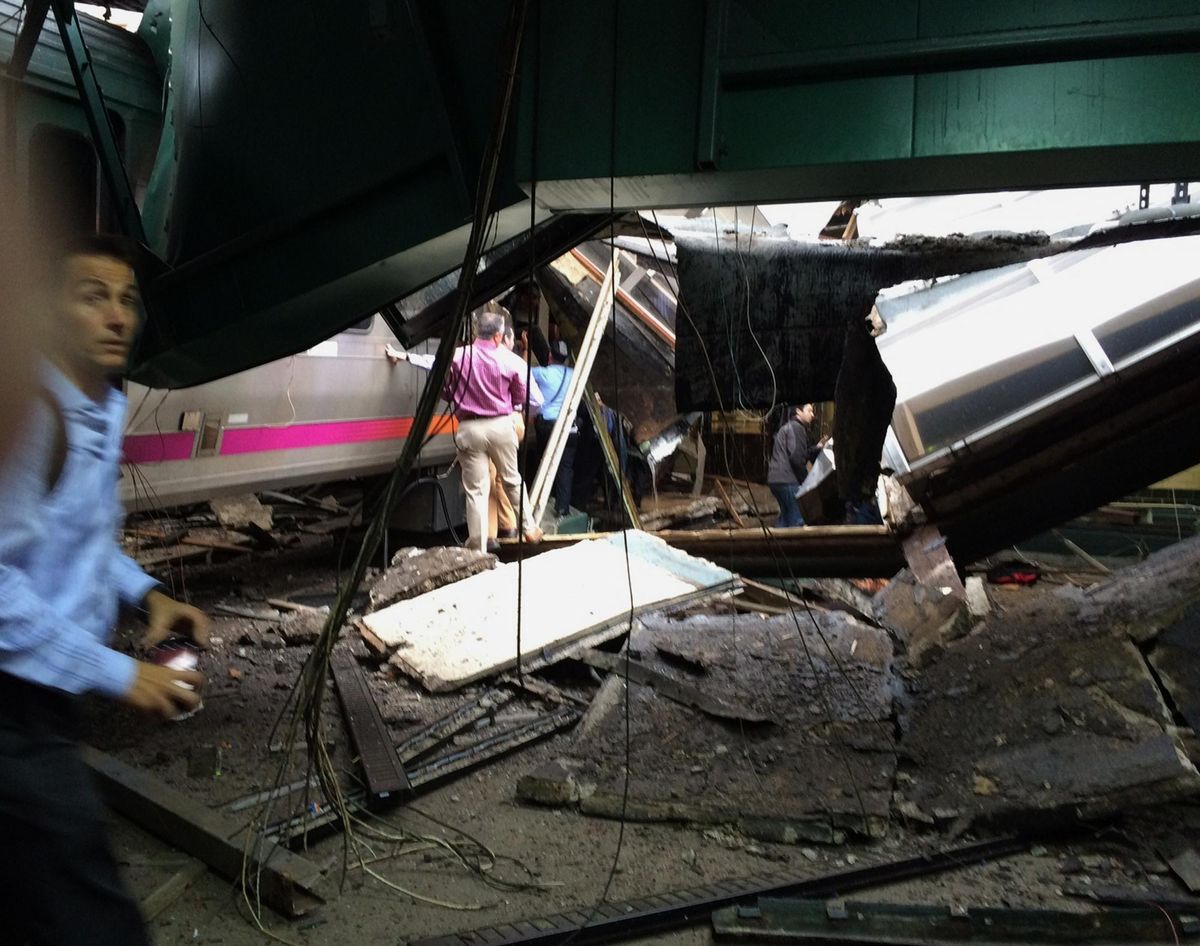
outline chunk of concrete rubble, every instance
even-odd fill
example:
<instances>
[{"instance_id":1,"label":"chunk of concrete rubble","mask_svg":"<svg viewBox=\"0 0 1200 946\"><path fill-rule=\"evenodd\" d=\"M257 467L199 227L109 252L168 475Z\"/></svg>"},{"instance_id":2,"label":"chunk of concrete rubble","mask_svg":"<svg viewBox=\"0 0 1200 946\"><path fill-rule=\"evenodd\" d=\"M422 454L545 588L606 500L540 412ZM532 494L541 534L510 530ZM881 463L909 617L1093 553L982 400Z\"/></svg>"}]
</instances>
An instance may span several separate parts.
<instances>
[{"instance_id":1,"label":"chunk of concrete rubble","mask_svg":"<svg viewBox=\"0 0 1200 946\"><path fill-rule=\"evenodd\" d=\"M290 612L277 624L274 630L289 646L301 646L313 643L318 639L328 618L328 613L325 609L303 608Z\"/></svg>"},{"instance_id":2,"label":"chunk of concrete rubble","mask_svg":"<svg viewBox=\"0 0 1200 946\"><path fill-rule=\"evenodd\" d=\"M543 765L532 772L521 777L518 781L516 792L518 799L525 802L555 807L577 803L581 798L580 788L571 769L563 761L554 761Z\"/></svg>"},{"instance_id":3,"label":"chunk of concrete rubble","mask_svg":"<svg viewBox=\"0 0 1200 946\"><path fill-rule=\"evenodd\" d=\"M1148 658L1170 696L1175 709L1193 731L1200 731L1200 604L1195 604L1185 611L1178 621L1159 633Z\"/></svg>"},{"instance_id":4,"label":"chunk of concrete rubble","mask_svg":"<svg viewBox=\"0 0 1200 946\"><path fill-rule=\"evenodd\" d=\"M220 497L210 500L209 505L221 526L227 529L236 529L254 526L268 532L274 524L270 507L264 506L254 494L238 496Z\"/></svg>"},{"instance_id":5,"label":"chunk of concrete rubble","mask_svg":"<svg viewBox=\"0 0 1200 946\"><path fill-rule=\"evenodd\" d=\"M973 624L986 617L991 611L991 604L987 594L986 587L982 577L976 575L967 578L965 584L966 603L968 614Z\"/></svg>"},{"instance_id":6,"label":"chunk of concrete rubble","mask_svg":"<svg viewBox=\"0 0 1200 946\"><path fill-rule=\"evenodd\" d=\"M390 566L369 588L371 611L380 610L398 601L412 598L495 567L497 560L495 556L473 549L454 547L438 547L426 549L413 547L399 549L392 558Z\"/></svg>"},{"instance_id":7,"label":"chunk of concrete rubble","mask_svg":"<svg viewBox=\"0 0 1200 946\"><path fill-rule=\"evenodd\" d=\"M896 759L892 735L892 645L887 633L840 612L817 614L798 623L789 615L753 620L722 615L695 615L676 621L659 614L642 617L635 626L631 647L646 666L726 701L747 706L778 723L737 728L658 695L654 689L635 684L629 694L633 777L626 800L623 790L625 747L623 682L610 674L566 756L575 780L596 787L578 802L582 813L639 820L680 820L710 824L734 824L757 840L838 843L849 834L882 837L888 825ZM569 785L557 791L569 797Z\"/></svg>"},{"instance_id":8,"label":"chunk of concrete rubble","mask_svg":"<svg viewBox=\"0 0 1200 946\"><path fill-rule=\"evenodd\" d=\"M948 587L934 587L920 583L909 569L904 569L891 580L886 587L875 595L872 604L875 620L895 634L904 647L908 663L915 667L925 666L941 654L949 643L967 633L971 624L965 602Z\"/></svg>"},{"instance_id":9,"label":"chunk of concrete rubble","mask_svg":"<svg viewBox=\"0 0 1200 946\"><path fill-rule=\"evenodd\" d=\"M899 785L901 796L923 810L956 809L967 823L1019 821L1041 816L1099 816L1200 793L1200 774L1184 753L1168 706L1136 642L1177 622L1190 603L1200 600L1200 540L1190 540L1115 574L1103 585L1085 591L1069 586L1020 604L978 626L968 636L946 643L944 653L913 678L914 694L906 714L900 750L912 761L912 782Z\"/></svg>"}]
</instances>

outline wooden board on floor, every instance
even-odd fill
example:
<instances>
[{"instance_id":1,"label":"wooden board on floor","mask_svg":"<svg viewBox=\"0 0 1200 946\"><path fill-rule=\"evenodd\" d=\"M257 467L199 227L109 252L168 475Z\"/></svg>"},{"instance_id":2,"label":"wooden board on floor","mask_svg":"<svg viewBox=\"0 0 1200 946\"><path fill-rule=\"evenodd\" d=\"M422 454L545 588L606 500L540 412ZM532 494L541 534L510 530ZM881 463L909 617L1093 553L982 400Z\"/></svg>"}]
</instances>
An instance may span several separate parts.
<instances>
[{"instance_id":1,"label":"wooden board on floor","mask_svg":"<svg viewBox=\"0 0 1200 946\"><path fill-rule=\"evenodd\" d=\"M257 878L262 901L285 917L301 917L324 902L325 878L320 870L305 858L273 843L247 844L241 824L211 810L146 772L90 747L84 747L84 758L108 805L148 831L194 857L225 878L238 882L246 868L249 876Z\"/></svg>"},{"instance_id":2,"label":"wooden board on floor","mask_svg":"<svg viewBox=\"0 0 1200 946\"><path fill-rule=\"evenodd\" d=\"M520 599L518 595L518 565L514 562L389 607L363 618L363 624L386 645L397 648L391 662L435 692L455 689L478 679L503 672L517 664L517 614L520 601L521 663L526 670L569 656L570 645L586 642L588 646L625 633L631 588L635 613L732 589L737 582L732 572L676 550L652 535L632 530L535 556L523 562Z\"/></svg>"}]
</instances>

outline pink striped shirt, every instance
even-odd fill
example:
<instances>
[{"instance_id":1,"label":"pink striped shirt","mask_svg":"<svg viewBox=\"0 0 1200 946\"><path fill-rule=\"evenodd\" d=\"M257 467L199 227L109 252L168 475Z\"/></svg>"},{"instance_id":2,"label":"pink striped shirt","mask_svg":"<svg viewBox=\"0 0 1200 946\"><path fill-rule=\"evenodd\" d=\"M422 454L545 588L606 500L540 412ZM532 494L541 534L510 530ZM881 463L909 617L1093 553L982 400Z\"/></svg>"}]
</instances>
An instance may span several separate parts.
<instances>
[{"instance_id":1,"label":"pink striped shirt","mask_svg":"<svg viewBox=\"0 0 1200 946\"><path fill-rule=\"evenodd\" d=\"M491 417L507 415L523 407L526 399L525 362L502 345L495 344L492 340L477 339L470 345L456 349L442 392L443 399L450 403L455 414L460 417Z\"/></svg>"}]
</instances>

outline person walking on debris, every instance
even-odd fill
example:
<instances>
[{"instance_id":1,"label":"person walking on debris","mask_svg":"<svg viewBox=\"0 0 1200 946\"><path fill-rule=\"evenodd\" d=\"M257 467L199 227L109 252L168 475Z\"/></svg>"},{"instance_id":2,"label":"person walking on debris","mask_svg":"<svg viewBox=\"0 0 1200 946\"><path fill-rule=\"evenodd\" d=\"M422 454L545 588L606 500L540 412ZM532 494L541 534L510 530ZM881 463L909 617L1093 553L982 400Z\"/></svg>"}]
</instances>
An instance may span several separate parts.
<instances>
[{"instance_id":1,"label":"person walking on debris","mask_svg":"<svg viewBox=\"0 0 1200 946\"><path fill-rule=\"evenodd\" d=\"M533 377L539 387L544 400L542 412L536 424L540 450L543 457L554 427L564 406L574 369L567 365L568 353L565 342L560 339L550 344L549 365L533 368ZM552 492L556 514L560 517L567 515L570 510L574 472L574 460L578 439L578 426L573 425L568 435L554 480Z\"/></svg>"},{"instance_id":2,"label":"person walking on debris","mask_svg":"<svg viewBox=\"0 0 1200 946\"><path fill-rule=\"evenodd\" d=\"M515 538L517 534L517 516L511 504L495 463L489 459L488 525L486 547L488 551L499 551L498 537ZM390 364L394 365L401 361L406 361L418 369L426 371L431 370L436 356L432 354L410 353L397 350L388 345L385 349L385 355ZM542 397L536 384L528 384L528 411L531 416L536 417L542 406ZM519 445L523 441L526 426L524 409L517 409L511 414ZM503 346L515 354L515 336L511 325L506 321L503 333ZM522 359L523 370L528 371L528 364Z\"/></svg>"},{"instance_id":3,"label":"person walking on debris","mask_svg":"<svg viewBox=\"0 0 1200 946\"><path fill-rule=\"evenodd\" d=\"M532 511L518 470L517 453L518 439L512 415L524 409L527 400L526 363L504 346L504 314L487 308L476 316L474 343L456 350L441 395L453 408L459 423L455 439L467 506L468 545L485 552L488 528L489 460L493 461L512 508L525 510L524 539L529 542L539 542L543 535L532 519Z\"/></svg>"},{"instance_id":4,"label":"person walking on debris","mask_svg":"<svg viewBox=\"0 0 1200 946\"><path fill-rule=\"evenodd\" d=\"M779 506L780 515L774 524L776 528L796 527L805 525L795 494L807 475L809 462L814 459L826 442L825 437L817 444L810 447L807 427L815 417L814 405L810 403L791 407L774 438L773 448L768 470L768 485Z\"/></svg>"},{"instance_id":5,"label":"person walking on debris","mask_svg":"<svg viewBox=\"0 0 1200 946\"><path fill-rule=\"evenodd\" d=\"M0 469L0 882L11 943L135 946L149 942L137 904L125 890L106 836L104 811L80 752L80 695L94 692L167 719L198 707L202 675L135 659L106 646L120 602L142 608L147 620L146 646L186 633L201 647L207 643L208 620L200 610L170 598L116 544L122 513L116 494L126 399L112 384L122 372L139 322L139 303L130 252L119 239L91 235L70 246L57 262L47 298L45 359L40 365L35 408L23 429L19 444Z\"/></svg>"}]
</instances>

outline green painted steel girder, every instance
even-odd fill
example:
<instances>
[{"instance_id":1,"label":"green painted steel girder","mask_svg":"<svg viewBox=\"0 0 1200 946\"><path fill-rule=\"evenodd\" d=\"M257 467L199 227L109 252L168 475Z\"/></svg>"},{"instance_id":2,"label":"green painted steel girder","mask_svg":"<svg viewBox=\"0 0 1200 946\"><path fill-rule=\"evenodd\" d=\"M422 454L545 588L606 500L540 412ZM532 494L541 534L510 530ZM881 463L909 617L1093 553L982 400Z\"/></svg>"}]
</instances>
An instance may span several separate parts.
<instances>
[{"instance_id":1,"label":"green painted steel girder","mask_svg":"<svg viewBox=\"0 0 1200 946\"><path fill-rule=\"evenodd\" d=\"M563 0L542 6L536 40L537 69L527 69L516 169L522 181L537 180L537 201L555 210L686 206L1189 179L1200 173L1200 113L1191 102L1200 81L1200 2L1162 0L1133 5L1112 0L1039 0L981 5L944 0L856 0L834 5L777 0L669 0L651 5Z\"/></svg>"}]
</instances>

